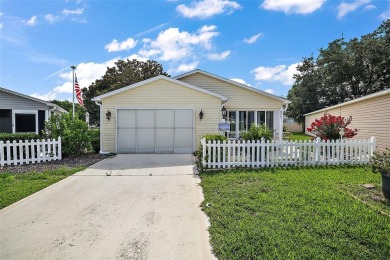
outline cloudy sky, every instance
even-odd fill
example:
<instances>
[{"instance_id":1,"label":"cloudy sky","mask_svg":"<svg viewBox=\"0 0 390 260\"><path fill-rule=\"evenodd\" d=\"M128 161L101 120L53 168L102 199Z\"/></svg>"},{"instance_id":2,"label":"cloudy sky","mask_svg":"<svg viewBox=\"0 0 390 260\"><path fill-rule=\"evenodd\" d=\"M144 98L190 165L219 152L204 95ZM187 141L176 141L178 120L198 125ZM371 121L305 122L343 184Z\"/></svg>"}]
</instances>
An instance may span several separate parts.
<instances>
[{"instance_id":1,"label":"cloudy sky","mask_svg":"<svg viewBox=\"0 0 390 260\"><path fill-rule=\"evenodd\" d=\"M72 99L72 75L69 67L73 65L77 66L77 76L81 87L87 87L98 78L104 75L107 66L113 66L115 61L119 59L134 58L142 60L153 59L163 64L165 70L173 76L198 68L231 79L244 83L279 96L286 96L293 82L292 76L298 63L305 57L317 54L319 48L326 47L329 42L343 35L347 40L371 32L379 26L383 20L390 18L390 0L253 0L241 1L219 0L194 0L190 1L172 0L131 0L127 1L121 0L50 0L2 0L0 7L0 86L29 95L47 100L58 99Z\"/></svg>"}]
</instances>

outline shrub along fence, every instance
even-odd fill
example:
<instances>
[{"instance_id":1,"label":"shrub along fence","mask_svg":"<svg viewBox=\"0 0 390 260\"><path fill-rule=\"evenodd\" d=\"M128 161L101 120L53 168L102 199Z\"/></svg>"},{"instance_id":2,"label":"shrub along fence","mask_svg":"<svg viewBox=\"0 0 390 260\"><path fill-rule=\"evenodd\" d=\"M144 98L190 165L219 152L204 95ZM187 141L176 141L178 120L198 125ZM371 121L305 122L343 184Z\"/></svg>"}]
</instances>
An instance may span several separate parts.
<instances>
[{"instance_id":1,"label":"shrub along fence","mask_svg":"<svg viewBox=\"0 0 390 260\"><path fill-rule=\"evenodd\" d=\"M341 140L323 141L318 138L311 141L274 141L248 141L232 140L220 142L221 141L211 141L201 140L202 150L202 164L204 168L220 168L243 167L264 167L287 166L302 166L325 165L354 164L367 164L375 151L376 143L374 136L366 140Z\"/></svg>"},{"instance_id":2,"label":"shrub along fence","mask_svg":"<svg viewBox=\"0 0 390 260\"><path fill-rule=\"evenodd\" d=\"M61 142L61 138L59 136L58 140L53 139L41 140L28 140L22 141L22 140L10 142L9 140L5 142L0 140L0 166L9 165L36 163L55 160L62 160Z\"/></svg>"}]
</instances>

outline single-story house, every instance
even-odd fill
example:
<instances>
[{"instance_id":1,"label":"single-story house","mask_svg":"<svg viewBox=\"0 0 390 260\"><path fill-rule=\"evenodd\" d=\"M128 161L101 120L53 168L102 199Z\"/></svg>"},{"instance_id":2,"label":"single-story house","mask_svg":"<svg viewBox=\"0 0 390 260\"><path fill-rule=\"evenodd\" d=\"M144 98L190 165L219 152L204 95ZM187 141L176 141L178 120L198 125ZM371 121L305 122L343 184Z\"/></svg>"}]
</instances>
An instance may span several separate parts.
<instances>
[{"instance_id":1,"label":"single-story house","mask_svg":"<svg viewBox=\"0 0 390 260\"><path fill-rule=\"evenodd\" d=\"M50 116L55 113L63 113L67 111L58 106L49 102L45 101L26 95L7 89L0 87L0 132L10 133L23 132L33 132L38 134L44 127L44 122L49 119Z\"/></svg>"},{"instance_id":2,"label":"single-story house","mask_svg":"<svg viewBox=\"0 0 390 260\"><path fill-rule=\"evenodd\" d=\"M283 115L290 101L240 83L200 70L195 70L175 77L157 76L117 90L104 94L93 99L100 107L101 153L192 153L199 147L201 137L206 134L225 133L219 131L219 124L225 120L230 123L230 132L225 134L232 138L239 138L239 131L248 130L251 124L264 124L274 130L274 138L282 139Z\"/></svg>"},{"instance_id":3,"label":"single-story house","mask_svg":"<svg viewBox=\"0 0 390 260\"><path fill-rule=\"evenodd\" d=\"M390 147L390 89L388 89L346 102L342 103L309 113L304 115L305 117L305 125L307 127L316 119L321 117L324 113L329 113L333 115L339 115L346 118L352 115L352 121L348 128L358 129L358 134L353 138L358 139L367 139L373 136L376 138L377 148L379 151L383 151L386 147ZM310 133L305 128L306 134L310 134Z\"/></svg>"}]
</instances>

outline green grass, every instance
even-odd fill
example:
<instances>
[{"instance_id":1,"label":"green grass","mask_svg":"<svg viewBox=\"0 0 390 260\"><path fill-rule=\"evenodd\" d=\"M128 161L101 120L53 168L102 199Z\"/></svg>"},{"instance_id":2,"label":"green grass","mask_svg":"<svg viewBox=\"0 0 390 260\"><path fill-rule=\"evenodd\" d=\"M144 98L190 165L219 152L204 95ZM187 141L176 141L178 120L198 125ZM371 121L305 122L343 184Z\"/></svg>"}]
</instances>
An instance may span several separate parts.
<instances>
[{"instance_id":1,"label":"green grass","mask_svg":"<svg viewBox=\"0 0 390 260\"><path fill-rule=\"evenodd\" d=\"M307 140L311 140L312 137L303 133L295 132L293 132L290 137L289 140L296 141L303 140L301 141Z\"/></svg>"},{"instance_id":2,"label":"green grass","mask_svg":"<svg viewBox=\"0 0 390 260\"><path fill-rule=\"evenodd\" d=\"M73 174L86 168L87 167L76 167L72 168L65 168L49 171L44 172L24 173L17 174L9 173L0 173L0 209L12 204L28 196L65 178Z\"/></svg>"},{"instance_id":3,"label":"green grass","mask_svg":"<svg viewBox=\"0 0 390 260\"><path fill-rule=\"evenodd\" d=\"M380 188L380 175L373 174L370 169L361 167L335 167L333 168L310 168L247 170L235 170L224 172L209 172L200 174L205 198L202 207L210 219L211 225L210 229L211 241L214 252L219 259L381 259L388 259L390 252L390 208L380 199L370 199L361 188L361 184L370 183ZM374 191L376 197L382 195Z\"/></svg>"}]
</instances>

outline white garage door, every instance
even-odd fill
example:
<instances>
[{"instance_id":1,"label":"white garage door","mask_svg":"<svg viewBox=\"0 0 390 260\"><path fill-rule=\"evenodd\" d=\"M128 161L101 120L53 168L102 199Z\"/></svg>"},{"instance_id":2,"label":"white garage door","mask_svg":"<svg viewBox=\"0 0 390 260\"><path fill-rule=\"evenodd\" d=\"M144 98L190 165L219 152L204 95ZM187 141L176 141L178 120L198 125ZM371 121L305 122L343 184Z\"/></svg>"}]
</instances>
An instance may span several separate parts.
<instances>
[{"instance_id":1,"label":"white garage door","mask_svg":"<svg viewBox=\"0 0 390 260\"><path fill-rule=\"evenodd\" d=\"M118 153L193 153L194 115L193 110L189 109L119 109L117 123L117 141Z\"/></svg>"}]
</instances>

